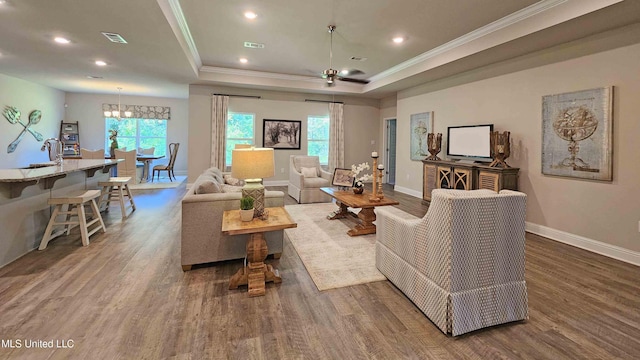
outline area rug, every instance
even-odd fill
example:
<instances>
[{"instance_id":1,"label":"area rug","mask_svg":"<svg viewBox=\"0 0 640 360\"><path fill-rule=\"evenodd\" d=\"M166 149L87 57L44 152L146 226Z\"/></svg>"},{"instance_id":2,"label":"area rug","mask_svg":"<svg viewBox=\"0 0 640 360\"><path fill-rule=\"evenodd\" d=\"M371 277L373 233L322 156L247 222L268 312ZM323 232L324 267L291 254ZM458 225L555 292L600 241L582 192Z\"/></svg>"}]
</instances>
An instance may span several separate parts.
<instances>
[{"instance_id":1,"label":"area rug","mask_svg":"<svg viewBox=\"0 0 640 360\"><path fill-rule=\"evenodd\" d=\"M169 177L160 177L160 179L156 178L153 182L149 182L130 185L130 189L141 190L154 189L158 189L175 188L183 184L187 177L188 176L176 176L174 181L170 181Z\"/></svg>"},{"instance_id":2,"label":"area rug","mask_svg":"<svg viewBox=\"0 0 640 360\"><path fill-rule=\"evenodd\" d=\"M387 280L377 269L375 265L375 234L351 237L346 233L355 223L351 219L328 220L327 215L338 208L334 203L291 205L284 206L297 224L297 228L285 229L285 235L290 240L319 291L378 281Z\"/></svg>"}]
</instances>

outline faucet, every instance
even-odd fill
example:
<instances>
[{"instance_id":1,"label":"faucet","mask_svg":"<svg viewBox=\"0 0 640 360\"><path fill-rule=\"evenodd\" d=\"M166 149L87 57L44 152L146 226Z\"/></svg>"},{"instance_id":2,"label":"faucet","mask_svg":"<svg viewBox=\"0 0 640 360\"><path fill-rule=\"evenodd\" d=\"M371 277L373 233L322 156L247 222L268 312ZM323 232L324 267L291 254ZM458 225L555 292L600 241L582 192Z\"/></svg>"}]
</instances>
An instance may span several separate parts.
<instances>
[{"instance_id":1,"label":"faucet","mask_svg":"<svg viewBox=\"0 0 640 360\"><path fill-rule=\"evenodd\" d=\"M44 141L42 148L41 146L41 151L45 151L47 148L49 153L49 160L54 161L56 165L61 165L63 157L63 151L64 145L62 141L56 138L49 138Z\"/></svg>"}]
</instances>

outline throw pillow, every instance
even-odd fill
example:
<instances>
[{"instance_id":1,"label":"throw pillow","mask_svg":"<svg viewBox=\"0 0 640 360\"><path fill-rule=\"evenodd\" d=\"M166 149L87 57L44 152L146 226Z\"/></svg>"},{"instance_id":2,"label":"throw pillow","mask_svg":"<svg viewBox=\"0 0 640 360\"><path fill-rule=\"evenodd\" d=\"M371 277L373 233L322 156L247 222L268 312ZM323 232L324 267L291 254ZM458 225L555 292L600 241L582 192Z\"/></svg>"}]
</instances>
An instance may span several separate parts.
<instances>
[{"instance_id":1,"label":"throw pillow","mask_svg":"<svg viewBox=\"0 0 640 360\"><path fill-rule=\"evenodd\" d=\"M219 193L223 191L222 190L217 182L209 180L205 180L197 184L197 185L195 193L198 194Z\"/></svg>"},{"instance_id":2,"label":"throw pillow","mask_svg":"<svg viewBox=\"0 0 640 360\"><path fill-rule=\"evenodd\" d=\"M314 178L318 177L316 168L313 168L301 167L301 172L304 178Z\"/></svg>"},{"instance_id":3,"label":"throw pillow","mask_svg":"<svg viewBox=\"0 0 640 360\"><path fill-rule=\"evenodd\" d=\"M243 185L241 181L241 180L232 177L231 175L225 174L224 177L225 183L234 186L239 186Z\"/></svg>"}]
</instances>

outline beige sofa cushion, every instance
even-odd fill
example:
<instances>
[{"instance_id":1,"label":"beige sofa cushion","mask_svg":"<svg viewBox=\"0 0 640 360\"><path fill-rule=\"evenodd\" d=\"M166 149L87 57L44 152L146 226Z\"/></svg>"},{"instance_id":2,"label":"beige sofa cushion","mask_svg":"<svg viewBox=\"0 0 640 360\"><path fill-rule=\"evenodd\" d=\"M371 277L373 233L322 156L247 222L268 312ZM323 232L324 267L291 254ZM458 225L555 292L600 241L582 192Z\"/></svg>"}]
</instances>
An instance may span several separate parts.
<instances>
[{"instance_id":1,"label":"beige sofa cushion","mask_svg":"<svg viewBox=\"0 0 640 360\"><path fill-rule=\"evenodd\" d=\"M195 191L196 194L201 194L218 193L223 192L223 190L218 182L213 180L203 180L197 184Z\"/></svg>"}]
</instances>

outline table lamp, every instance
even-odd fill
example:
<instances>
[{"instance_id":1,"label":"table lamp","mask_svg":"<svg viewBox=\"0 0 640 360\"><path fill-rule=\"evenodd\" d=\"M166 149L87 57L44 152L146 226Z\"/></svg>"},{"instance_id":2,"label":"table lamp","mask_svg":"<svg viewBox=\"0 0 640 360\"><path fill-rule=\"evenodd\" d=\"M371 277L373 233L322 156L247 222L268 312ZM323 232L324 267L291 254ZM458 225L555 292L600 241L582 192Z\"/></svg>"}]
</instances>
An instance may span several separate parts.
<instances>
[{"instance_id":1,"label":"table lamp","mask_svg":"<svg viewBox=\"0 0 640 360\"><path fill-rule=\"evenodd\" d=\"M232 167L231 172L233 177L245 180L245 184L242 189L242 196L248 196L254 198L254 217L261 217L264 213L264 187L261 182L263 178L271 177L275 175L274 164L274 150L271 148L256 148L232 149Z\"/></svg>"}]
</instances>

